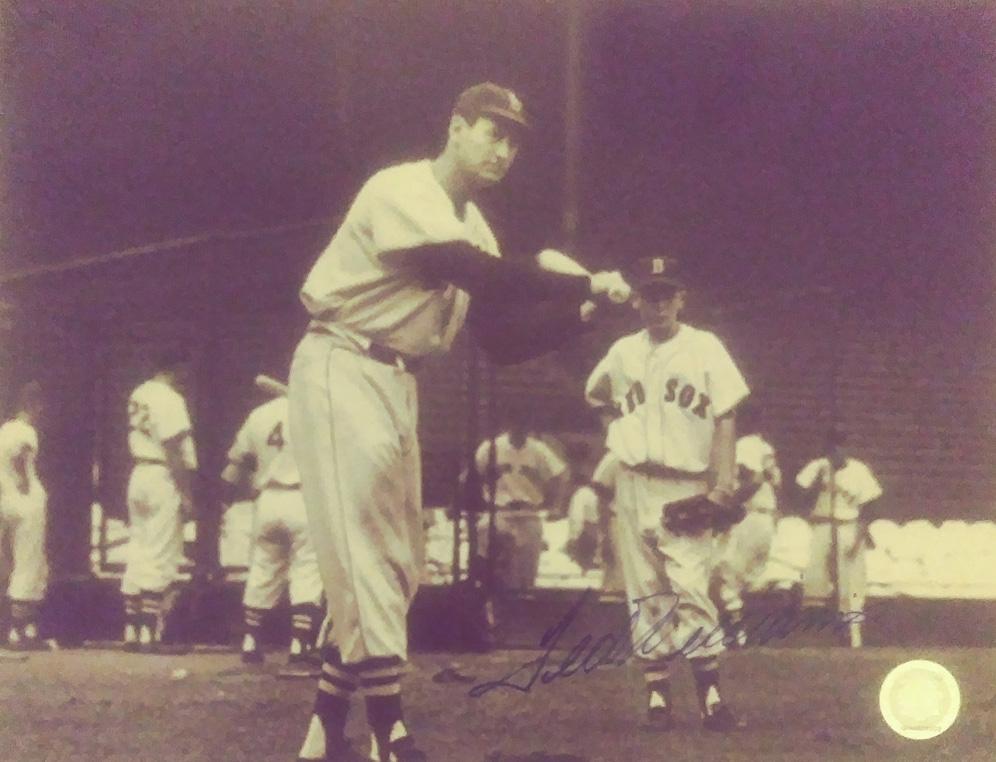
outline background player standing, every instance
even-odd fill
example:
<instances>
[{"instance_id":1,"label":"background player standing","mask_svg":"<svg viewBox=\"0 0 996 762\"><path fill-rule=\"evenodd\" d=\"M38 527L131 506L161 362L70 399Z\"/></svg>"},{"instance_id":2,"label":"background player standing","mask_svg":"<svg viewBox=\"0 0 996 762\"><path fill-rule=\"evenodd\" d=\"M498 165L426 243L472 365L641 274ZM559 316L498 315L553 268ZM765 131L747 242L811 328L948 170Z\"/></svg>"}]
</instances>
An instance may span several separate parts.
<instances>
[{"instance_id":1,"label":"background player standing","mask_svg":"<svg viewBox=\"0 0 996 762\"><path fill-rule=\"evenodd\" d=\"M529 434L522 422L516 422L505 432L480 444L475 455L475 464L484 486L484 500L488 501L489 472L492 462L491 445L494 441L496 528L496 547L489 550L496 555L496 579L508 590L525 590L534 587L543 548L544 506L560 506L564 503L569 471L566 462L541 440Z\"/></svg>"},{"instance_id":2,"label":"background player standing","mask_svg":"<svg viewBox=\"0 0 996 762\"><path fill-rule=\"evenodd\" d=\"M316 555L308 536L307 517L300 489L300 477L290 450L287 397L281 395L253 409L240 429L228 454L228 464L221 475L232 493L249 482L257 496L249 571L243 598L244 632L241 648L242 660L247 663L260 663L264 660L260 637L265 615L277 604L286 585L291 603L292 633L288 660L292 665L307 662L312 656L317 627L320 621L322 586Z\"/></svg>"},{"instance_id":3,"label":"background player standing","mask_svg":"<svg viewBox=\"0 0 996 762\"><path fill-rule=\"evenodd\" d=\"M863 612L866 589L865 551L868 540L867 526L874 509L871 505L882 496L882 489L870 468L864 462L848 456L844 447L846 438L843 432L835 429L828 432L825 442L825 455L810 462L797 474L796 483L804 492L804 501L813 508L809 518L812 526L812 550L805 584L807 594L827 599L835 594L833 580L836 580L837 605L839 613ZM847 630L851 647L860 647L862 643L861 622L850 620Z\"/></svg>"},{"instance_id":4,"label":"background player standing","mask_svg":"<svg viewBox=\"0 0 996 762\"><path fill-rule=\"evenodd\" d=\"M714 334L680 323L679 316L685 302L685 285L675 261L661 256L636 261L630 281L635 289L634 303L645 329L617 341L592 372L586 384L586 398L608 418L607 447L619 461L615 502L620 556L635 632L658 632L660 637L638 650L648 694L648 719L652 727L668 730L673 726L669 669L670 660L699 632L716 633L718 613L708 593L713 562L713 535L708 515L700 528L677 531L662 526L662 506L677 500L708 495L707 510L717 512L732 499L735 487L735 407L748 395L747 385L720 340ZM740 724L719 694L719 654L725 649L721 638L709 637L689 654L705 729L727 732Z\"/></svg>"},{"instance_id":5,"label":"background player standing","mask_svg":"<svg viewBox=\"0 0 996 762\"><path fill-rule=\"evenodd\" d=\"M421 473L414 372L423 356L447 351L466 319L481 346L495 362L518 362L557 347L582 330L593 306L589 297L609 292L622 282L617 273L574 277L543 272L533 264L516 264L500 259L497 241L473 199L481 190L501 181L513 163L527 118L520 99L512 91L487 83L466 89L454 106L443 151L437 158L392 166L377 173L363 185L340 227L306 279L300 295L313 320L295 352L290 375L290 422L312 538L318 556L332 624L323 658L323 676L300 757L304 759L349 758L344 729L351 696L358 688L365 697L375 759L424 759L403 722L400 679L407 660L407 613L422 571Z\"/></svg>"},{"instance_id":6,"label":"background player standing","mask_svg":"<svg viewBox=\"0 0 996 762\"><path fill-rule=\"evenodd\" d=\"M567 553L585 571L600 566L603 571L601 588L603 592L620 592L624 587L621 569L616 548L616 519L614 507L616 476L618 472L618 459L609 451L601 458L588 482L580 486L571 497L568 517L569 523Z\"/></svg>"},{"instance_id":7,"label":"background player standing","mask_svg":"<svg viewBox=\"0 0 996 762\"><path fill-rule=\"evenodd\" d=\"M743 593L757 581L764 572L775 532L777 517L777 494L782 478L774 449L764 438L760 431L760 410L748 399L737 410L737 429L742 434L736 443L736 460L738 472L738 487L734 500L744 506L746 514L743 520L716 538L719 558L715 572L722 615L726 629L733 635L733 642L740 646L747 645L743 625Z\"/></svg>"},{"instance_id":8,"label":"background player standing","mask_svg":"<svg viewBox=\"0 0 996 762\"><path fill-rule=\"evenodd\" d=\"M11 570L7 590L11 624L6 637L8 648L26 650L45 648L38 634L38 612L46 591L48 576L46 540L47 495L37 473L36 462L39 444L36 426L42 411L42 393L38 382L28 382L18 394L16 415L0 427L0 553L8 546L11 551Z\"/></svg>"},{"instance_id":9,"label":"background player standing","mask_svg":"<svg viewBox=\"0 0 996 762\"><path fill-rule=\"evenodd\" d=\"M128 443L133 465L127 492L129 536L126 566L122 581L125 610L124 645L128 650L153 650L161 641L165 620L175 596L178 570L183 558L183 523L185 515L192 511L192 485L197 462L190 418L186 403L178 390L183 371L183 358L168 354L159 363L158 373L134 389L128 400L129 435Z\"/></svg>"}]
</instances>

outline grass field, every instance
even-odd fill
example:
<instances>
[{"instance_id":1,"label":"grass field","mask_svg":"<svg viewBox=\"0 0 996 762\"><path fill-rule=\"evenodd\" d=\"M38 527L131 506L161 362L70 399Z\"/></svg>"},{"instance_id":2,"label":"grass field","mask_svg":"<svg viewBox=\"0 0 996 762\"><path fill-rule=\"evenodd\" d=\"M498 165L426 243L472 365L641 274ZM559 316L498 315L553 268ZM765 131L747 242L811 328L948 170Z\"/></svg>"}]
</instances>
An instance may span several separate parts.
<instances>
[{"instance_id":1,"label":"grass field","mask_svg":"<svg viewBox=\"0 0 996 762\"><path fill-rule=\"evenodd\" d=\"M641 702L636 673L631 666L602 669L534 687L530 693L495 691L476 699L468 696L469 683L433 681L432 677L449 664L480 682L499 679L539 653L503 650L489 654L418 654L407 682L409 723L432 760L476 761L549 760L600 762L694 760L991 760L996 729L996 653L986 649L928 650L814 648L778 649L759 648L726 656L723 683L728 699L751 725L734 736L708 736L699 728L690 676L681 664L674 688L679 729L665 736L641 729ZM244 668L235 654L207 651L181 656L143 656L92 648L29 655L25 661L0 660L0 761L110 760L159 761L293 760L313 694L312 679L278 679L282 656L274 653L263 667ZM963 707L954 727L936 739L915 742L898 737L881 719L877 692L885 675L896 664L912 658L929 658L944 664L959 679ZM351 717L350 736L365 737L361 708Z\"/></svg>"}]
</instances>

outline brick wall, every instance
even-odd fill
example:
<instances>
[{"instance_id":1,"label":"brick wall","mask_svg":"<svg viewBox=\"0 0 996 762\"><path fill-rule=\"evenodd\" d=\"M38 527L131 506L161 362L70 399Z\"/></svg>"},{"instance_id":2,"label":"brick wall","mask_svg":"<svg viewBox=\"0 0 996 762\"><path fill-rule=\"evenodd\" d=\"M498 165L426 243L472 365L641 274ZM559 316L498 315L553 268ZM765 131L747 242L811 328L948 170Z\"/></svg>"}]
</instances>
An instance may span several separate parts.
<instances>
[{"instance_id":1,"label":"brick wall","mask_svg":"<svg viewBox=\"0 0 996 762\"><path fill-rule=\"evenodd\" d=\"M713 328L723 338L766 412L767 431L778 452L788 482L806 461L818 455L823 432L835 421L849 433L852 454L870 464L884 487L881 513L892 518L996 518L996 413L996 364L982 331L954 321L939 325L924 315L901 319L852 309L842 314L830 305L811 303L722 318ZM598 429L580 397L584 378L613 337L603 333L575 351L495 372L495 402L498 417L511 408L528 410L537 428L569 439ZM420 377L427 497L444 495L440 481L456 471L445 462L455 448L448 438L468 434L456 416L467 417L471 397L455 381L468 373L466 345L434 366L431 372Z\"/></svg>"}]
</instances>

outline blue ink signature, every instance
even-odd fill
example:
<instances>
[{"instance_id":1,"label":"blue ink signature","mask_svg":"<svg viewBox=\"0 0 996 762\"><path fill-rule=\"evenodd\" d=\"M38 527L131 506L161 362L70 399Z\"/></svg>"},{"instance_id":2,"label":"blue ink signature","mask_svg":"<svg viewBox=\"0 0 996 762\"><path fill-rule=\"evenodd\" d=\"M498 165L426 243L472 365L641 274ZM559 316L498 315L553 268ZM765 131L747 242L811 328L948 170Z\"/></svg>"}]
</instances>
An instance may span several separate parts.
<instances>
[{"instance_id":1,"label":"blue ink signature","mask_svg":"<svg viewBox=\"0 0 996 762\"><path fill-rule=\"evenodd\" d=\"M475 684L469 691L469 697L478 698L500 688L528 694L536 684L544 685L582 673L589 674L599 668L624 666L630 659L639 655L648 656L663 644L670 633L662 633L663 628L674 615L679 603L679 597L673 593L663 592L632 600L632 612L624 627L615 633L606 633L597 639L590 633L584 635L557 664L552 657L562 637L595 593L589 587L559 621L545 632L538 643L543 653L495 680ZM745 627L749 642L767 643L774 638L784 638L793 632L801 630L822 630L829 626L837 628L864 621L864 613L859 611L838 614L821 609L795 614L774 612ZM706 633L700 627L678 648L661 657L668 660L682 656L689 657L701 650L714 649L719 645L730 646L732 639L720 625ZM646 633L636 633L637 622L650 610L652 623ZM663 614L658 613L663 605Z\"/></svg>"}]
</instances>

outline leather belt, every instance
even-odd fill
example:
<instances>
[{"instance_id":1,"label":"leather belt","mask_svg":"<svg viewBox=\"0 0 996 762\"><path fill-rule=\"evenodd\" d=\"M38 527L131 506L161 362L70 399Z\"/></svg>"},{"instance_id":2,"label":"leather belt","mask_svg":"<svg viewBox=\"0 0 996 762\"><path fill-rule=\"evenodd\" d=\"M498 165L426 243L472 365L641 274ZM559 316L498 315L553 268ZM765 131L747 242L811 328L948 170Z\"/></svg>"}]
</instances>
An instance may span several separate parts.
<instances>
[{"instance_id":1,"label":"leather belt","mask_svg":"<svg viewBox=\"0 0 996 762\"><path fill-rule=\"evenodd\" d=\"M346 349L354 350L365 355L374 360L410 373L415 373L420 369L422 362L421 358L409 357L397 351L383 345L371 342L365 351L361 345L354 342L343 339L342 347ZM334 337L338 339L343 338L332 332L324 328L319 324L313 324L309 326L308 331Z\"/></svg>"},{"instance_id":2,"label":"leather belt","mask_svg":"<svg viewBox=\"0 0 996 762\"><path fill-rule=\"evenodd\" d=\"M132 458L135 465L143 464L166 465L166 461L162 460L147 458Z\"/></svg>"},{"instance_id":3,"label":"leather belt","mask_svg":"<svg viewBox=\"0 0 996 762\"><path fill-rule=\"evenodd\" d=\"M282 483L272 482L268 482L262 489L262 491L270 490L281 491L292 491L300 489L300 483L292 485Z\"/></svg>"},{"instance_id":4,"label":"leather belt","mask_svg":"<svg viewBox=\"0 0 996 762\"><path fill-rule=\"evenodd\" d=\"M669 479L694 480L705 480L707 476L706 472L691 472L673 468L660 464L647 462L643 462L634 466L624 465L625 467L642 475L656 478Z\"/></svg>"},{"instance_id":5,"label":"leather belt","mask_svg":"<svg viewBox=\"0 0 996 762\"><path fill-rule=\"evenodd\" d=\"M744 506L747 513L754 513L764 515L776 515L777 511L776 509L766 508L760 508L748 506Z\"/></svg>"},{"instance_id":6,"label":"leather belt","mask_svg":"<svg viewBox=\"0 0 996 762\"><path fill-rule=\"evenodd\" d=\"M845 525L858 523L858 518L845 519L820 516L814 516L810 515L807 520L813 524L830 524Z\"/></svg>"},{"instance_id":7,"label":"leather belt","mask_svg":"<svg viewBox=\"0 0 996 762\"><path fill-rule=\"evenodd\" d=\"M415 373L421 368L421 359L408 357L394 350L379 344L371 343L366 353L370 358L382 363L393 366L410 373Z\"/></svg>"},{"instance_id":8,"label":"leather belt","mask_svg":"<svg viewBox=\"0 0 996 762\"><path fill-rule=\"evenodd\" d=\"M542 510L541 506L537 506L527 501L515 500L503 505L496 505L496 510L500 512L515 513L537 512Z\"/></svg>"}]
</instances>

